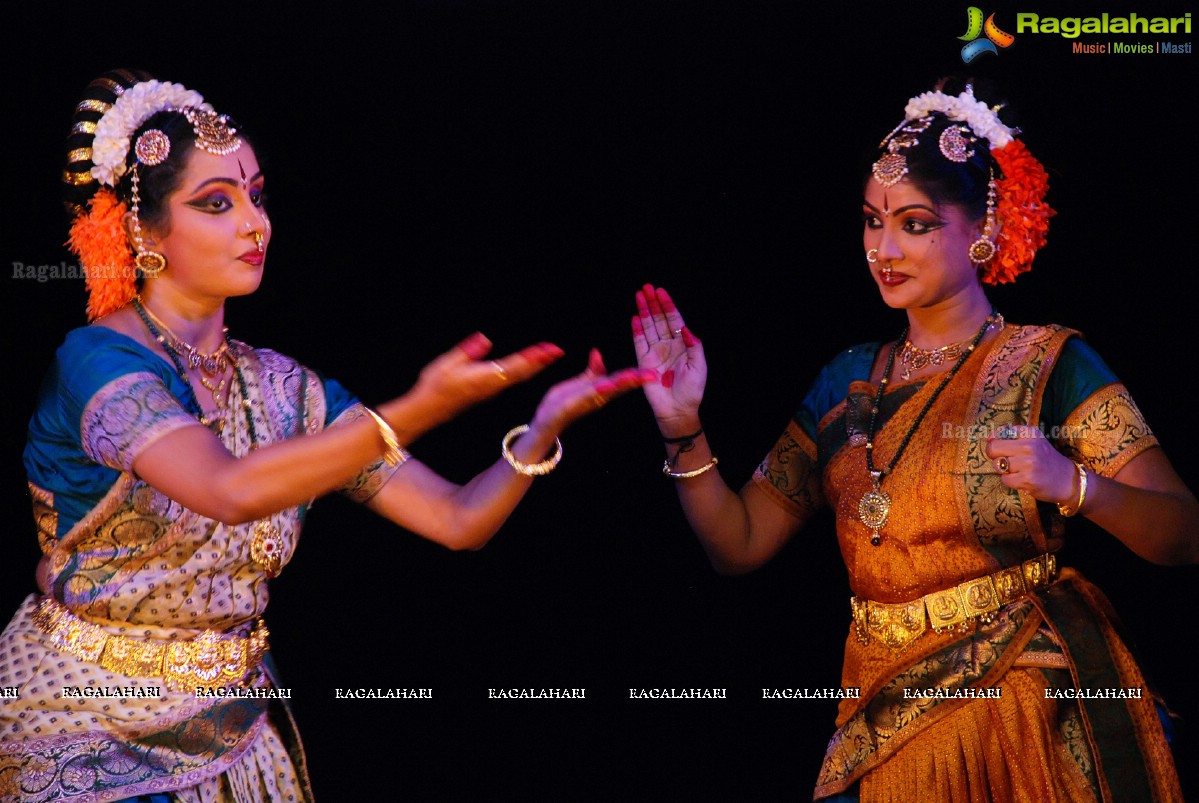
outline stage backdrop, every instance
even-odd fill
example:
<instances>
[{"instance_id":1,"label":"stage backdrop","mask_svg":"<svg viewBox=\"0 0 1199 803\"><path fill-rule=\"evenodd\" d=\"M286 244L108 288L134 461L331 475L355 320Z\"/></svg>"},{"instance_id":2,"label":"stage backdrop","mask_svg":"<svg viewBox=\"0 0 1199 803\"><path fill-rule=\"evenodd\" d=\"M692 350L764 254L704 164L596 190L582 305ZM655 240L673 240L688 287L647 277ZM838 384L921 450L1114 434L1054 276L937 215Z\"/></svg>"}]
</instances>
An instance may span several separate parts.
<instances>
[{"instance_id":1,"label":"stage backdrop","mask_svg":"<svg viewBox=\"0 0 1199 803\"><path fill-rule=\"evenodd\" d=\"M36 266L75 271L57 192L69 115L84 85L105 69L136 66L195 88L242 123L264 162L274 237L262 289L227 306L233 336L284 352L340 380L371 404L404 392L425 362L475 329L486 332L501 352L549 339L568 351L559 366L411 445L416 456L460 481L497 459L501 434L529 418L543 389L583 367L589 347L599 346L611 368L631 364L632 293L644 281L668 287L706 347L711 371L702 417L726 480L739 487L772 445L821 365L847 345L897 337L904 319L881 304L861 254L861 157L899 121L905 101L948 73L997 80L1031 149L1049 168L1057 217L1034 272L991 296L1010 322L1055 322L1082 330L1128 385L1185 481L1199 487L1193 396L1195 130L1183 120L1197 73L1191 35L1037 34L1017 27L1017 12L1082 17L1083 6L1049 1L982 10L1016 41L963 63L966 4L632 3L402 2L361 11L333 3L320 11L182 7L124 19L27 18L8 30L23 44L6 54L6 206L10 223L3 244L5 353L2 608L10 612L32 588L36 549L20 454L39 380L66 331L84 323L82 284ZM645 400L630 395L566 432L562 466L536 486L495 540L480 553L448 554L336 497L316 503L296 558L272 587L271 642L306 742L315 787L323 800L350 800L371 791L411 799L805 799L834 723L835 702L764 700L762 689L837 687L850 595L828 516L820 517L765 570L727 579L710 570L660 471L662 449ZM1179 749L1193 752L1199 708L1188 653L1197 635L1190 605L1197 569L1151 567L1087 521L1071 520L1065 556L1110 594L1161 692L1184 718ZM585 688L584 700L491 700L490 688ZM432 688L431 700L338 700L338 688ZM723 688L724 700L630 700L630 688ZM1076 53L1075 43L1183 44L1185 53ZM1179 9L1147 0L1108 13L1179 17Z\"/></svg>"}]
</instances>

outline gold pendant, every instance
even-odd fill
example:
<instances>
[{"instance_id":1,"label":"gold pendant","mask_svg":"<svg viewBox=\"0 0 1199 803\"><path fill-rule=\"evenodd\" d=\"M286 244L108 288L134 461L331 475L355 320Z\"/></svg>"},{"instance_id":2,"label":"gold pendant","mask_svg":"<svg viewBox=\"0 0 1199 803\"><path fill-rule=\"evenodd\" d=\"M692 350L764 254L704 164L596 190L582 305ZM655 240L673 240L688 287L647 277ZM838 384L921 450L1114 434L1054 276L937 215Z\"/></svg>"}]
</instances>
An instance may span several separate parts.
<instances>
[{"instance_id":1,"label":"gold pendant","mask_svg":"<svg viewBox=\"0 0 1199 803\"><path fill-rule=\"evenodd\" d=\"M251 558L271 578L277 577L281 571L284 544L279 528L268 518L257 523L251 543Z\"/></svg>"},{"instance_id":2,"label":"gold pendant","mask_svg":"<svg viewBox=\"0 0 1199 803\"><path fill-rule=\"evenodd\" d=\"M891 507L891 501L888 495L880 488L881 472L875 471L871 472L874 484L872 490L863 495L859 503L858 509L859 517L862 523L873 530L871 545L878 546L881 542L880 531L887 521Z\"/></svg>"}]
</instances>

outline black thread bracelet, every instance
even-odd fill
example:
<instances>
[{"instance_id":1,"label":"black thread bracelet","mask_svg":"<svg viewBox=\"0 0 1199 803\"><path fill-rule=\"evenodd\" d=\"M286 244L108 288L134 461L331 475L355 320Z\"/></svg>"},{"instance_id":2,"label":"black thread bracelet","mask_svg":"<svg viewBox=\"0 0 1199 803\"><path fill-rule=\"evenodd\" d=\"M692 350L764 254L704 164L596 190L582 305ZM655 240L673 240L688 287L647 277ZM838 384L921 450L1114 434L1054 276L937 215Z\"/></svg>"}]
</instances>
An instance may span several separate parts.
<instances>
[{"instance_id":1,"label":"black thread bracelet","mask_svg":"<svg viewBox=\"0 0 1199 803\"><path fill-rule=\"evenodd\" d=\"M664 443L673 444L685 443L691 441L703 434L704 430L701 428L694 433L685 436L669 438L663 437Z\"/></svg>"}]
</instances>

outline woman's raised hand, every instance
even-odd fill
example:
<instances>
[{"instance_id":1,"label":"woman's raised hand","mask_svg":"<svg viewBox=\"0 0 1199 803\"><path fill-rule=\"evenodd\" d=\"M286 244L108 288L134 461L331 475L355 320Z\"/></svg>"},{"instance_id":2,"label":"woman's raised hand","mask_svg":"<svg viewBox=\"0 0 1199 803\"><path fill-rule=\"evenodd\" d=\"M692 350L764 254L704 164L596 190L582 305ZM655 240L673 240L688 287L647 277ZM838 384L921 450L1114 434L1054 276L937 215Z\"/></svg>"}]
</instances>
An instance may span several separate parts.
<instances>
[{"instance_id":1,"label":"woman's raised hand","mask_svg":"<svg viewBox=\"0 0 1199 803\"><path fill-rule=\"evenodd\" d=\"M655 370L661 376L658 383L645 386L646 396L661 427L677 422L690 422L698 418L698 411L706 383L707 368L702 345L685 324L682 316L666 290L646 284L635 296L638 315L632 318L633 339L639 367Z\"/></svg>"},{"instance_id":2,"label":"woman's raised hand","mask_svg":"<svg viewBox=\"0 0 1199 803\"><path fill-rule=\"evenodd\" d=\"M489 398L515 383L529 379L562 356L564 351L550 343L539 343L499 359L485 360L492 347L491 341L480 333L475 333L447 352L436 358L422 369L412 393L435 422L440 423L452 418L470 406Z\"/></svg>"},{"instance_id":3,"label":"woman's raised hand","mask_svg":"<svg viewBox=\"0 0 1199 803\"><path fill-rule=\"evenodd\" d=\"M657 382L659 374L647 368L630 368L608 374L601 355L597 349L591 349L587 368L579 374L555 385L549 389L538 406L532 422L533 427L556 436L572 422L599 409L612 399L638 387L651 385Z\"/></svg>"}]
</instances>

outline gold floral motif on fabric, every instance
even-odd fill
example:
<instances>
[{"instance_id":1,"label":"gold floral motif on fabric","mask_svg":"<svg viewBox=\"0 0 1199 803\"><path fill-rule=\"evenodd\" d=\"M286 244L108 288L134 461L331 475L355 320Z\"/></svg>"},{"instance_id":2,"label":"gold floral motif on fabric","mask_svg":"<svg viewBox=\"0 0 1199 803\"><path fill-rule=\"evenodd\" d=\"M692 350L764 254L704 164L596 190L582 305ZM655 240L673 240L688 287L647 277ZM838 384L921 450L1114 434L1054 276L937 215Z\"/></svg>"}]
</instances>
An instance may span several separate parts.
<instances>
[{"instance_id":1,"label":"gold floral motif on fabric","mask_svg":"<svg viewBox=\"0 0 1199 803\"><path fill-rule=\"evenodd\" d=\"M959 690L988 688L1000 676L1010 662L1006 658L1010 649L1020 650L1033 634L1041 619L1030 601L1022 601L1001 609L992 622L979 627L978 631L900 669L834 735L829 744L816 787L817 798L843 791L858 778L889 756L907 738L968 701L952 695ZM941 695L931 696L919 692L936 689Z\"/></svg>"},{"instance_id":2,"label":"gold floral motif on fabric","mask_svg":"<svg viewBox=\"0 0 1199 803\"><path fill-rule=\"evenodd\" d=\"M752 481L773 501L790 514L804 519L824 504L817 467L817 453L816 446L798 423L792 420L771 451L756 469Z\"/></svg>"},{"instance_id":3,"label":"gold floral motif on fabric","mask_svg":"<svg viewBox=\"0 0 1199 803\"><path fill-rule=\"evenodd\" d=\"M1083 462L1085 466L1101 476L1112 478L1130 460L1158 442L1124 385L1115 383L1098 390L1071 414L1063 425L1059 445L1073 459Z\"/></svg>"},{"instance_id":4,"label":"gold floral motif on fabric","mask_svg":"<svg viewBox=\"0 0 1199 803\"><path fill-rule=\"evenodd\" d=\"M33 514L36 525L39 545L44 555L50 554L57 542L57 531L58 515L54 507L54 497L52 493L30 482L28 485L32 500Z\"/></svg>"},{"instance_id":5,"label":"gold floral motif on fabric","mask_svg":"<svg viewBox=\"0 0 1199 803\"><path fill-rule=\"evenodd\" d=\"M1066 341L1076 333L1063 327L1052 326L1008 326L1002 339L990 354L972 389L967 409L968 416L955 461L962 480L956 492L963 525L987 547L1003 546L1027 554L1046 550L1035 501L1029 494L1007 487L985 451L987 438L1005 426L1029 424L1038 420L1044 383Z\"/></svg>"}]
</instances>

